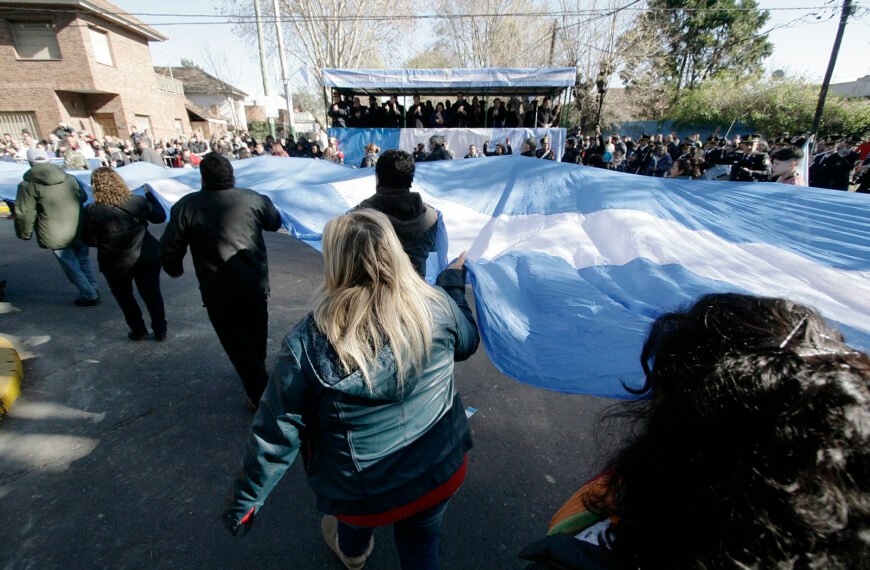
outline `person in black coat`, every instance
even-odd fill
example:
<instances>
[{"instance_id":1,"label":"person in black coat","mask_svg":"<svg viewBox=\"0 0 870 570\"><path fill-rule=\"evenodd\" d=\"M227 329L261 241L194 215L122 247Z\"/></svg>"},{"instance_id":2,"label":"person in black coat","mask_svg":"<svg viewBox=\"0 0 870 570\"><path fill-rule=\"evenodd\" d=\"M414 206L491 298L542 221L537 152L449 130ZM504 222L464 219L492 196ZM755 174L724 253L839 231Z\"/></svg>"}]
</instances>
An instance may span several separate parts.
<instances>
[{"instance_id":1,"label":"person in black coat","mask_svg":"<svg viewBox=\"0 0 870 570\"><path fill-rule=\"evenodd\" d=\"M379 158L376 165L376 193L356 206L353 211L366 208L373 209L383 213L387 216L396 232L404 250L408 255L415 269L420 276L425 278L426 262L430 252L435 251L438 213L433 207L424 203L419 193L410 191L415 173L415 160L409 153L399 150L387 150Z\"/></svg>"},{"instance_id":2,"label":"person in black coat","mask_svg":"<svg viewBox=\"0 0 870 570\"><path fill-rule=\"evenodd\" d=\"M504 128L507 117L507 113L502 102L499 98L495 98L492 105L487 112L486 126L490 128Z\"/></svg>"},{"instance_id":3,"label":"person in black coat","mask_svg":"<svg viewBox=\"0 0 870 570\"><path fill-rule=\"evenodd\" d=\"M345 122L349 128L362 128L366 126L366 118L368 111L366 107L361 105L359 97L354 97L351 106L347 108L348 116Z\"/></svg>"},{"instance_id":4,"label":"person in black coat","mask_svg":"<svg viewBox=\"0 0 870 570\"><path fill-rule=\"evenodd\" d=\"M405 124L406 128L426 128L428 125L429 112L427 107L422 103L419 95L413 95L413 105L408 109L405 120Z\"/></svg>"},{"instance_id":5,"label":"person in black coat","mask_svg":"<svg viewBox=\"0 0 870 570\"><path fill-rule=\"evenodd\" d=\"M128 338L135 341L142 340L148 333L140 308L133 294L133 282L148 309L155 340L163 341L168 333L164 305L160 289L160 255L159 244L147 229L149 223L164 223L166 216L163 207L147 189L144 198L133 195L119 174L110 167L100 167L92 173L92 185L94 202L85 208L82 236L83 242L98 249L99 270L104 274L111 290L123 313L130 330Z\"/></svg>"},{"instance_id":6,"label":"person in black coat","mask_svg":"<svg viewBox=\"0 0 870 570\"><path fill-rule=\"evenodd\" d=\"M562 157L561 162L565 162L575 164L581 163L580 158L580 151L577 147L576 143L576 139L572 138L567 139L566 143L566 147Z\"/></svg>"},{"instance_id":7,"label":"person in black coat","mask_svg":"<svg viewBox=\"0 0 870 570\"><path fill-rule=\"evenodd\" d=\"M268 381L265 363L268 322L267 301L269 294L268 252L261 232L279 230L282 224L281 216L269 198L251 190L236 188L233 167L227 159L216 153L209 153L200 164L203 190L185 195L172 208L169 222L161 239L161 254L163 269L173 278L184 274L183 260L190 247L203 302L220 341L242 381L252 406L256 406Z\"/></svg>"},{"instance_id":8,"label":"person in black coat","mask_svg":"<svg viewBox=\"0 0 870 570\"><path fill-rule=\"evenodd\" d=\"M747 181L766 182L770 180L770 159L766 152L762 152L758 151L759 136L755 135L751 135L742 139L740 145L740 152L735 153L732 157L732 167L730 175L730 181Z\"/></svg>"},{"instance_id":9,"label":"person in black coat","mask_svg":"<svg viewBox=\"0 0 870 570\"><path fill-rule=\"evenodd\" d=\"M333 103L329 112L329 116L332 120L332 128L346 128L348 119L348 109L341 107L338 103Z\"/></svg>"},{"instance_id":10,"label":"person in black coat","mask_svg":"<svg viewBox=\"0 0 870 570\"><path fill-rule=\"evenodd\" d=\"M449 110L449 126L453 128L466 128L470 126L471 112L471 104L465 100L463 93L457 93L457 100Z\"/></svg>"},{"instance_id":11,"label":"person in black coat","mask_svg":"<svg viewBox=\"0 0 870 570\"><path fill-rule=\"evenodd\" d=\"M405 118L405 110L404 106L400 104L396 95L392 95L389 101L385 104L383 112L384 114L384 128L400 128L403 126Z\"/></svg>"},{"instance_id":12,"label":"person in black coat","mask_svg":"<svg viewBox=\"0 0 870 570\"><path fill-rule=\"evenodd\" d=\"M377 97L373 96L369 96L369 102L368 111L365 117L365 126L368 128L382 128L384 125L384 115L383 108L379 105Z\"/></svg>"},{"instance_id":13,"label":"person in black coat","mask_svg":"<svg viewBox=\"0 0 870 570\"><path fill-rule=\"evenodd\" d=\"M452 160L453 157L447 149L445 138L439 135L435 135L429 138L429 144L430 152L427 157L427 161Z\"/></svg>"},{"instance_id":14,"label":"person in black coat","mask_svg":"<svg viewBox=\"0 0 870 570\"><path fill-rule=\"evenodd\" d=\"M851 174L860 158L860 154L853 150L855 143L861 141L856 139L846 139L838 140L838 137L829 137L826 141L828 152L819 159L810 170L810 185L817 188L821 188L848 191L849 187Z\"/></svg>"}]
</instances>

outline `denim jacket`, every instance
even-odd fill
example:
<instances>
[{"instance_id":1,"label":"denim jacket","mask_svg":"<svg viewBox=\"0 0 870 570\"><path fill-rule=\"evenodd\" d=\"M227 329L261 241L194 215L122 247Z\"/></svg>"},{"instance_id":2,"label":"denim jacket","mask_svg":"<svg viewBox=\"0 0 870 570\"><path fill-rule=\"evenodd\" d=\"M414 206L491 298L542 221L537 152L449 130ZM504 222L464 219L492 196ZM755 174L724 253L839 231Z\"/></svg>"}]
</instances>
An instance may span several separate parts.
<instances>
[{"instance_id":1,"label":"denim jacket","mask_svg":"<svg viewBox=\"0 0 870 570\"><path fill-rule=\"evenodd\" d=\"M332 348L310 314L285 337L277 363L256 414L240 470L227 498L225 515L239 522L252 508L259 509L301 450L309 482L318 497L318 509L329 514L377 514L408 504L447 481L461 465L471 440L464 409L453 381L454 362L470 358L480 341L472 314L465 300L464 271L447 269L439 276L437 284L442 300L431 304L433 319L432 346L418 373L407 376L402 387L397 386L395 360L389 345L382 349L371 372L373 389L366 387L361 371L344 372Z\"/></svg>"}]
</instances>

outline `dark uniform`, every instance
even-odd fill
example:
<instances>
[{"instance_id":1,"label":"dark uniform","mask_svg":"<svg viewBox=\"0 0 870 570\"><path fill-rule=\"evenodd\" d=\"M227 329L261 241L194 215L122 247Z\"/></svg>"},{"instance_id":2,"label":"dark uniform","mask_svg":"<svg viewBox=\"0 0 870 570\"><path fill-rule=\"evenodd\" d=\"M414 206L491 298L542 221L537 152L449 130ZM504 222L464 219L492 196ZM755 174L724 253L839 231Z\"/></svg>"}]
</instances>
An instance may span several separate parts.
<instances>
[{"instance_id":1,"label":"dark uniform","mask_svg":"<svg viewBox=\"0 0 870 570\"><path fill-rule=\"evenodd\" d=\"M862 162L862 170L857 179L858 188L857 188L856 192L861 193L870 193L870 156Z\"/></svg>"},{"instance_id":2,"label":"dark uniform","mask_svg":"<svg viewBox=\"0 0 870 570\"><path fill-rule=\"evenodd\" d=\"M731 162L732 166L729 180L733 181L756 182L770 182L770 160L767 153L755 151L751 152L739 151L731 155ZM758 137L754 136L744 138L741 144L750 143L757 143Z\"/></svg>"},{"instance_id":3,"label":"dark uniform","mask_svg":"<svg viewBox=\"0 0 870 570\"><path fill-rule=\"evenodd\" d=\"M827 188L831 190L849 190L849 180L856 163L861 159L861 155L851 149L827 153L813 161L813 165L810 169L810 186L817 188ZM824 143L830 148L839 141L829 137Z\"/></svg>"},{"instance_id":4,"label":"dark uniform","mask_svg":"<svg viewBox=\"0 0 870 570\"><path fill-rule=\"evenodd\" d=\"M647 176L652 176L655 165L655 159L652 146L648 144L649 138L644 135L640 140L640 144L647 143L643 148L637 147L632 154L625 172Z\"/></svg>"}]
</instances>

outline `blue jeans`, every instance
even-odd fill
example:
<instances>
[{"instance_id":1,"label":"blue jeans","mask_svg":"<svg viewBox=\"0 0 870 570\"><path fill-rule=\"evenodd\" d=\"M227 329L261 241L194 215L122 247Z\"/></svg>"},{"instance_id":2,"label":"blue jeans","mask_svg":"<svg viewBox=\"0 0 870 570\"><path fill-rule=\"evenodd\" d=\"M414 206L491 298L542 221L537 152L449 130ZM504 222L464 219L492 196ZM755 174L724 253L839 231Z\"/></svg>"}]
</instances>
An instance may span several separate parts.
<instances>
[{"instance_id":1,"label":"blue jeans","mask_svg":"<svg viewBox=\"0 0 870 570\"><path fill-rule=\"evenodd\" d=\"M449 503L449 499L436 506L412 516L394 523L394 538L402 570L439 570L439 545L440 529L446 509ZM339 547L346 556L359 556L366 551L374 529L373 527L357 527L338 521Z\"/></svg>"},{"instance_id":2,"label":"blue jeans","mask_svg":"<svg viewBox=\"0 0 870 570\"><path fill-rule=\"evenodd\" d=\"M89 248L81 242L66 248L52 250L67 277L79 290L79 298L90 300L96 299L99 295L95 274L91 268Z\"/></svg>"}]
</instances>

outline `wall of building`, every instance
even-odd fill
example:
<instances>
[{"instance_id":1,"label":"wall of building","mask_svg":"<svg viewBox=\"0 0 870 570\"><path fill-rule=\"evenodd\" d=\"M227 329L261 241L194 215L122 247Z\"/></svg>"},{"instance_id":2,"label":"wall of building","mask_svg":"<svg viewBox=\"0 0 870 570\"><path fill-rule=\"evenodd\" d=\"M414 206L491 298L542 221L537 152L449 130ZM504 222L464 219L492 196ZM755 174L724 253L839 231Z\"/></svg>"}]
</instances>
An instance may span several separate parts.
<instances>
[{"instance_id":1,"label":"wall of building","mask_svg":"<svg viewBox=\"0 0 870 570\"><path fill-rule=\"evenodd\" d=\"M55 27L62 60L18 60L9 19L0 18L0 67L3 71L3 86L0 90L0 111L34 112L39 131L38 135L44 136L55 129L59 122L69 118L55 93L55 89L67 91L94 91L94 85L89 73L80 71L88 69L87 54L80 29L74 26L75 17L68 15L48 15L35 18L32 13L14 17L14 21L36 20L52 22Z\"/></svg>"},{"instance_id":2,"label":"wall of building","mask_svg":"<svg viewBox=\"0 0 870 570\"><path fill-rule=\"evenodd\" d=\"M243 100L229 100L221 94L210 94L188 93L187 98L197 105L225 118L231 124L235 121L237 128L241 130L247 130L247 119Z\"/></svg>"},{"instance_id":3,"label":"wall of building","mask_svg":"<svg viewBox=\"0 0 870 570\"><path fill-rule=\"evenodd\" d=\"M3 87L0 91L0 111L35 112L40 136L47 136L61 121L96 133L95 114L111 115L121 136L127 136L137 114L150 117L154 138L168 138L176 135L175 120L180 118L186 133L191 130L183 95L164 92L157 89L149 47L145 38L89 13L35 17L30 13L20 16L15 15L0 19L0 67L3 71ZM62 59L49 61L18 60L9 20L19 21L26 19L42 21L51 20L55 27ZM96 63L90 35L90 26L108 33L109 44L114 66Z\"/></svg>"}]
</instances>

